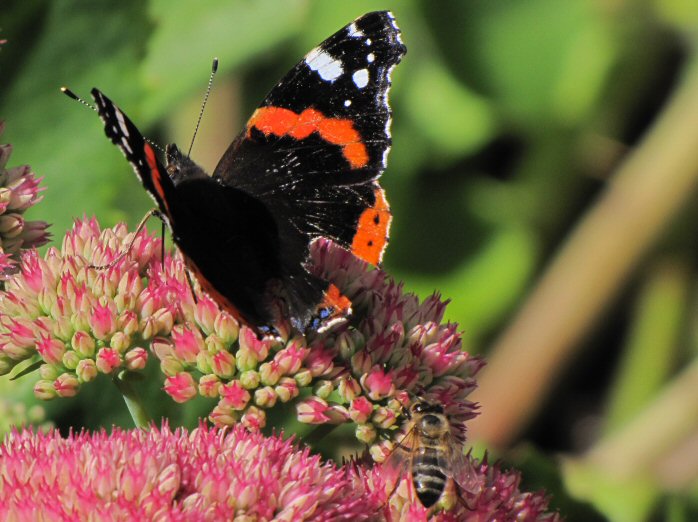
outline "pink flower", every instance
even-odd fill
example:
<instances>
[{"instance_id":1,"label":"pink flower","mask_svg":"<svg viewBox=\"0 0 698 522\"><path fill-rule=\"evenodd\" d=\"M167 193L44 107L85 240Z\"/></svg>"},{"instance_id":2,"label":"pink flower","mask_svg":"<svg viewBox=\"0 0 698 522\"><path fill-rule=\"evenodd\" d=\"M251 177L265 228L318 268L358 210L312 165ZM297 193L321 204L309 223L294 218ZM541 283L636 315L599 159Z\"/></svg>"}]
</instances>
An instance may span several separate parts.
<instances>
[{"instance_id":1,"label":"pink flower","mask_svg":"<svg viewBox=\"0 0 698 522\"><path fill-rule=\"evenodd\" d=\"M358 424L363 424L367 422L373 413L373 404L365 397L361 396L351 401L349 412L351 419Z\"/></svg>"},{"instance_id":2,"label":"pink flower","mask_svg":"<svg viewBox=\"0 0 698 522\"><path fill-rule=\"evenodd\" d=\"M355 436L379 448L380 441L392 439L403 421L403 409L416 394L445 404L459 443L464 440L464 422L475 414L475 407L467 399L483 361L464 352L455 325L441 324L445 304L435 295L421 302L384 274L327 241L316 241L311 250L313 271L334 283L354 303L352 320L321 333L295 334L285 320L275 326L283 335L261 338L220 309L210 297L196 289L195 300L185 275L184 263L178 254L159 259L159 240L140 232L126 256L120 255L133 238L122 224L102 231L95 220L79 220L66 236L61 250L50 249L42 259L34 253L23 256L20 273L7 282L7 291L0 303L0 371L7 373L19 361L43 352L55 375L35 390L44 399L57 396L53 383L58 375L71 374L82 384L94 380L94 372L141 371L146 366L148 348L157 358L166 378L165 390L179 402L201 395L217 401L209 418L226 426L239 421L252 428L266 423L265 411L290 402L300 421L314 424L354 422L360 427ZM101 269L89 268L90 263L106 265Z\"/></svg>"},{"instance_id":3,"label":"pink flower","mask_svg":"<svg viewBox=\"0 0 698 522\"><path fill-rule=\"evenodd\" d=\"M393 394L395 390L395 385L392 376L382 368L375 366L369 373L362 375L361 384L367 392L370 399L376 401L380 400Z\"/></svg>"},{"instance_id":4,"label":"pink flower","mask_svg":"<svg viewBox=\"0 0 698 522\"><path fill-rule=\"evenodd\" d=\"M235 410L241 410L246 407L251 398L250 393L242 387L239 381L232 381L231 383L222 385L219 389L220 396Z\"/></svg>"},{"instance_id":5,"label":"pink flower","mask_svg":"<svg viewBox=\"0 0 698 522\"><path fill-rule=\"evenodd\" d=\"M129 370L135 371L136 370L142 370L145 368L148 358L148 352L144 348L136 347L127 352L124 358L126 367Z\"/></svg>"},{"instance_id":6,"label":"pink flower","mask_svg":"<svg viewBox=\"0 0 698 522\"><path fill-rule=\"evenodd\" d=\"M199 332L184 328L178 325L172 329L172 339L174 343L174 352L179 359L183 362L190 363L194 363L199 352L205 348L203 340Z\"/></svg>"},{"instance_id":7,"label":"pink flower","mask_svg":"<svg viewBox=\"0 0 698 522\"><path fill-rule=\"evenodd\" d=\"M256 334L250 328L244 327L240 329L240 338L239 340L241 349L253 354L257 362L265 360L269 352L270 343L266 340L262 340L258 339Z\"/></svg>"},{"instance_id":8,"label":"pink flower","mask_svg":"<svg viewBox=\"0 0 698 522\"><path fill-rule=\"evenodd\" d=\"M200 395L210 398L215 398L219 396L221 383L220 379L214 375L203 375L199 381L199 391Z\"/></svg>"},{"instance_id":9,"label":"pink flower","mask_svg":"<svg viewBox=\"0 0 698 522\"><path fill-rule=\"evenodd\" d=\"M47 363L52 364L57 364L61 363L63 356L66 351L65 344L57 339L53 339L48 336L42 336L36 344L36 350Z\"/></svg>"},{"instance_id":10,"label":"pink flower","mask_svg":"<svg viewBox=\"0 0 698 522\"><path fill-rule=\"evenodd\" d=\"M309 424L321 424L327 422L329 422L330 418L327 414L329 407L328 403L324 400L317 397L311 397L300 402L296 408L299 421Z\"/></svg>"},{"instance_id":11,"label":"pink flower","mask_svg":"<svg viewBox=\"0 0 698 522\"><path fill-rule=\"evenodd\" d=\"M304 342L300 339L291 340L286 347L278 352L274 357L274 361L278 364L279 371L284 375L292 375L299 371L304 360L309 351L307 347L304 346Z\"/></svg>"},{"instance_id":12,"label":"pink flower","mask_svg":"<svg viewBox=\"0 0 698 522\"><path fill-rule=\"evenodd\" d=\"M299 394L299 390L297 382L292 378L284 377L274 389L280 401L284 403L296 398Z\"/></svg>"},{"instance_id":13,"label":"pink flower","mask_svg":"<svg viewBox=\"0 0 698 522\"><path fill-rule=\"evenodd\" d=\"M97 354L96 365L100 372L107 374L111 373L121 365L121 356L117 350L110 348L101 348Z\"/></svg>"},{"instance_id":14,"label":"pink flower","mask_svg":"<svg viewBox=\"0 0 698 522\"><path fill-rule=\"evenodd\" d=\"M80 384L76 376L69 373L64 373L57 378L54 382L54 389L59 397L72 397L76 395Z\"/></svg>"},{"instance_id":15,"label":"pink flower","mask_svg":"<svg viewBox=\"0 0 698 522\"><path fill-rule=\"evenodd\" d=\"M185 402L193 398L197 393L197 387L191 374L183 372L167 378L163 389L167 394L171 396L173 400L179 403Z\"/></svg>"},{"instance_id":16,"label":"pink flower","mask_svg":"<svg viewBox=\"0 0 698 522\"><path fill-rule=\"evenodd\" d=\"M160 429L104 432L72 434L64 439L56 430L44 434L27 431L15 432L0 447L0 520L81 520L87 513L102 520L267 520L368 520L380 507L377 494L367 500L362 497L363 491L355 489L353 474L329 464L277 436L267 438L248 431L241 426L225 431L202 426L190 433L180 428L174 432L166 426Z\"/></svg>"},{"instance_id":17,"label":"pink flower","mask_svg":"<svg viewBox=\"0 0 698 522\"><path fill-rule=\"evenodd\" d=\"M45 244L50 236L46 231L49 225L42 221L27 221L23 215L25 211L40 201L44 197L38 194L44 189L39 187L42 178L37 178L29 166L5 168L12 152L12 145L0 145L0 273L6 277L17 271L16 263L19 259L20 250L31 249ZM0 122L0 135L4 130L4 122Z\"/></svg>"},{"instance_id":18,"label":"pink flower","mask_svg":"<svg viewBox=\"0 0 698 522\"><path fill-rule=\"evenodd\" d=\"M548 505L547 498L543 492L532 493L520 491L520 474L515 471L504 471L497 465L492 466L485 460L481 462L467 454L460 468L451 470L460 482L460 486L451 481L446 487L453 487L462 500L452 498L453 506L444 511L427 510L420 502L414 491L408 469L383 465L367 466L350 463L348 467L357 490L363 489L367 502L381 505L382 519L389 520L432 522L478 521L493 520L522 520L534 522L560 522L560 514L547 511Z\"/></svg>"},{"instance_id":19,"label":"pink flower","mask_svg":"<svg viewBox=\"0 0 698 522\"><path fill-rule=\"evenodd\" d=\"M223 378L231 378L235 373L235 357L229 352L223 350L214 354L211 358L210 364L213 372L216 375Z\"/></svg>"}]
</instances>

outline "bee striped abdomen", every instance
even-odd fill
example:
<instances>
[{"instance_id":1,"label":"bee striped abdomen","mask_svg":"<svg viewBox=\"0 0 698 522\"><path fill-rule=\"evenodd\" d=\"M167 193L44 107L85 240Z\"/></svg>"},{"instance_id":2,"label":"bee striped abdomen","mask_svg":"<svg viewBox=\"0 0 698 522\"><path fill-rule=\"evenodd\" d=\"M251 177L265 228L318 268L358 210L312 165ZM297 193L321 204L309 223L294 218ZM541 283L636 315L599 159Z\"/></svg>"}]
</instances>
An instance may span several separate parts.
<instances>
[{"instance_id":1,"label":"bee striped abdomen","mask_svg":"<svg viewBox=\"0 0 698 522\"><path fill-rule=\"evenodd\" d=\"M443 450L438 447L432 446L425 446L418 449L413 456L412 465L412 474L413 484L419 499L424 507L429 508L437 502L443 493L446 483L447 477L440 465L439 462L444 460Z\"/></svg>"}]
</instances>

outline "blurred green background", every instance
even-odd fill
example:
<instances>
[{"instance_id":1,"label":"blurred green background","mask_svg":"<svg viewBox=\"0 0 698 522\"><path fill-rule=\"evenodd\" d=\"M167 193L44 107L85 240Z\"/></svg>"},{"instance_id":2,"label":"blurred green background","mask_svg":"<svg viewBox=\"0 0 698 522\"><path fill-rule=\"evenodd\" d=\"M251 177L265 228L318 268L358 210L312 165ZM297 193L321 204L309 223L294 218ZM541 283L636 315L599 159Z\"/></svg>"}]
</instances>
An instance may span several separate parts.
<instances>
[{"instance_id":1,"label":"blurred green background","mask_svg":"<svg viewBox=\"0 0 698 522\"><path fill-rule=\"evenodd\" d=\"M361 14L376 9L393 9L409 52L393 74L393 147L383 181L395 216L384 268L422 297L436 290L451 301L446 317L460 324L467 349L493 358L479 395L483 414L471 434L508 463L523 468L526 487L545 487L555 495L552 504L573 520L698 520L698 254L695 187L698 174L698 87L696 60L698 4L695 0L612 0L330 1L326 0L72 1L3 0L0 11L0 112L8 127L1 139L15 146L10 165L29 164L44 178L45 199L28 217L49 221L58 242L76 217L95 214L104 227L125 220L133 227L152 205L119 151L105 139L99 118L58 92L64 84L85 98L95 85L115 101L153 141L189 145L213 56L220 58L219 74L191 156L209 171L267 90L313 46ZM100 392L46 404L47 418L61 427L130 425L123 403L106 381L91 385ZM192 425L200 411L195 404L181 409L154 388L152 402L175 423ZM26 384L21 380L2 389L4 398L29 404Z\"/></svg>"}]
</instances>

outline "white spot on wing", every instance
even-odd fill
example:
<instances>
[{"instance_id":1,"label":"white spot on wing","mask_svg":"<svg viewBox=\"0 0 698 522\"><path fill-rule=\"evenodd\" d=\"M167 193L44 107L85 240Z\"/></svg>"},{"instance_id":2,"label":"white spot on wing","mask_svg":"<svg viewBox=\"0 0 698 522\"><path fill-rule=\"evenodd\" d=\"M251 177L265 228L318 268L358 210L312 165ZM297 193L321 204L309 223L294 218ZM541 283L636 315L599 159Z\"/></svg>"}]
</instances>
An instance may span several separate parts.
<instances>
[{"instance_id":1,"label":"white spot on wing","mask_svg":"<svg viewBox=\"0 0 698 522\"><path fill-rule=\"evenodd\" d=\"M367 59L368 63L372 63L375 59L375 55L373 53L369 53L367 56Z\"/></svg>"},{"instance_id":2,"label":"white spot on wing","mask_svg":"<svg viewBox=\"0 0 698 522\"><path fill-rule=\"evenodd\" d=\"M123 114L118 110L116 110L115 113L117 119L121 130L123 134L127 137L129 137L129 133L126 125L125 122Z\"/></svg>"},{"instance_id":3,"label":"white spot on wing","mask_svg":"<svg viewBox=\"0 0 698 522\"><path fill-rule=\"evenodd\" d=\"M368 84L369 78L369 73L366 68L355 71L352 76L353 81L358 88L364 88Z\"/></svg>"},{"instance_id":4,"label":"white spot on wing","mask_svg":"<svg viewBox=\"0 0 698 522\"><path fill-rule=\"evenodd\" d=\"M372 40L369 38L367 38L365 42L366 45L370 46L372 44Z\"/></svg>"},{"instance_id":5,"label":"white spot on wing","mask_svg":"<svg viewBox=\"0 0 698 522\"><path fill-rule=\"evenodd\" d=\"M344 101L344 105L345 107L349 107L352 103L353 102L349 99L348 99Z\"/></svg>"},{"instance_id":6,"label":"white spot on wing","mask_svg":"<svg viewBox=\"0 0 698 522\"><path fill-rule=\"evenodd\" d=\"M341 76L344 71L341 60L336 59L324 50L320 48L315 48L308 53L305 58L306 63L310 69L318 73L321 78L326 81L332 82Z\"/></svg>"},{"instance_id":7,"label":"white spot on wing","mask_svg":"<svg viewBox=\"0 0 698 522\"><path fill-rule=\"evenodd\" d=\"M122 146L126 151L129 155L133 154L133 151L125 137L122 137L121 140Z\"/></svg>"},{"instance_id":8,"label":"white spot on wing","mask_svg":"<svg viewBox=\"0 0 698 522\"><path fill-rule=\"evenodd\" d=\"M357 27L355 23L353 23L348 26L348 33L350 37L354 37L359 38L365 36L363 32Z\"/></svg>"}]
</instances>

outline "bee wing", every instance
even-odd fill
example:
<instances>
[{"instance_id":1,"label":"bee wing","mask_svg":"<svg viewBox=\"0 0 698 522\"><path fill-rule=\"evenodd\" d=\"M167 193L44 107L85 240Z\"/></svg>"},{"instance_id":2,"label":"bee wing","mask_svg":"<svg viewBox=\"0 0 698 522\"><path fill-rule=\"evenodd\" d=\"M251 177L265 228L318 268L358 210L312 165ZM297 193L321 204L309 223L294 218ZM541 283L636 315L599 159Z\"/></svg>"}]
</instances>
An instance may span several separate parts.
<instances>
[{"instance_id":1,"label":"bee wing","mask_svg":"<svg viewBox=\"0 0 698 522\"><path fill-rule=\"evenodd\" d=\"M449 461L447 469L447 475L451 477L458 486L462 492L469 493L474 493L478 491L480 486L478 476L472 463L472 459L467 455L463 453L463 447L452 438L449 442L450 451L449 452Z\"/></svg>"},{"instance_id":2,"label":"bee wing","mask_svg":"<svg viewBox=\"0 0 698 522\"><path fill-rule=\"evenodd\" d=\"M391 470L395 470L402 471L411 469L410 462L416 446L417 440L415 427L411 427L401 438L399 438L390 454L388 455L383 463L384 468Z\"/></svg>"}]
</instances>

